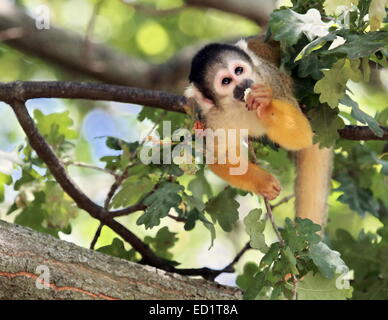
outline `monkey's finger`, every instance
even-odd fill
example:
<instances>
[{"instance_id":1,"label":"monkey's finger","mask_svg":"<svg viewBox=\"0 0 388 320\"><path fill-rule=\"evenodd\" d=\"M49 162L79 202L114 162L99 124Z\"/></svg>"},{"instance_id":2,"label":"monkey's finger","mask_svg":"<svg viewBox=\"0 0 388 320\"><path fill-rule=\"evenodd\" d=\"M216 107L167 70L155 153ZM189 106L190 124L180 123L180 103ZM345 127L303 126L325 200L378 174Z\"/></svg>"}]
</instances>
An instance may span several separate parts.
<instances>
[{"instance_id":1,"label":"monkey's finger","mask_svg":"<svg viewBox=\"0 0 388 320\"><path fill-rule=\"evenodd\" d=\"M260 88L264 88L268 86L265 85L260 83L255 83L257 84L253 84L251 87L252 90Z\"/></svg>"},{"instance_id":2,"label":"monkey's finger","mask_svg":"<svg viewBox=\"0 0 388 320\"><path fill-rule=\"evenodd\" d=\"M252 110L252 105L254 97L251 95L249 95L246 101L246 106L248 110Z\"/></svg>"},{"instance_id":3,"label":"monkey's finger","mask_svg":"<svg viewBox=\"0 0 388 320\"><path fill-rule=\"evenodd\" d=\"M264 89L256 89L251 92L252 95L257 96L265 96L272 97L272 90Z\"/></svg>"}]
</instances>

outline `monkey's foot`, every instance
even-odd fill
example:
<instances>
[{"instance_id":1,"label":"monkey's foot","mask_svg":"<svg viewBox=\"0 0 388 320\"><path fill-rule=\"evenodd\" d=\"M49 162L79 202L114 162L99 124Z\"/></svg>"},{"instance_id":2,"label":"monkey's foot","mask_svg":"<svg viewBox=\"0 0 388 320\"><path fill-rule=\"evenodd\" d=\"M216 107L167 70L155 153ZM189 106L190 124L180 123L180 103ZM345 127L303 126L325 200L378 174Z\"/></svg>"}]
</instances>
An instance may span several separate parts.
<instances>
[{"instance_id":1,"label":"monkey's foot","mask_svg":"<svg viewBox=\"0 0 388 320\"><path fill-rule=\"evenodd\" d=\"M247 98L246 103L248 110L256 110L257 116L260 117L267 107L271 104L272 98L272 89L269 87L265 86L261 84L256 84L252 86Z\"/></svg>"},{"instance_id":2,"label":"monkey's foot","mask_svg":"<svg viewBox=\"0 0 388 320\"><path fill-rule=\"evenodd\" d=\"M273 200L274 199L280 194L281 188L280 182L274 177L271 175L269 175L269 178L265 183L261 182L257 189L257 192L269 200Z\"/></svg>"}]
</instances>

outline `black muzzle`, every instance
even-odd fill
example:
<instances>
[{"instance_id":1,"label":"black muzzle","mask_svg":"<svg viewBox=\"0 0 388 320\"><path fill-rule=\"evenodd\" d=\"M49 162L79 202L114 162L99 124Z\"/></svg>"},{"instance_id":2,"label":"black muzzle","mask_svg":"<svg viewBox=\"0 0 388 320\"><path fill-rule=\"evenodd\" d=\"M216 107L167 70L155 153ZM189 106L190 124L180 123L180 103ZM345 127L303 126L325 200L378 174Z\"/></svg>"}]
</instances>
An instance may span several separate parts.
<instances>
[{"instance_id":1,"label":"black muzzle","mask_svg":"<svg viewBox=\"0 0 388 320\"><path fill-rule=\"evenodd\" d=\"M244 79L238 86L236 86L233 92L234 98L237 100L244 102L244 96L246 89L250 88L253 84L254 83L253 80L248 79Z\"/></svg>"}]
</instances>

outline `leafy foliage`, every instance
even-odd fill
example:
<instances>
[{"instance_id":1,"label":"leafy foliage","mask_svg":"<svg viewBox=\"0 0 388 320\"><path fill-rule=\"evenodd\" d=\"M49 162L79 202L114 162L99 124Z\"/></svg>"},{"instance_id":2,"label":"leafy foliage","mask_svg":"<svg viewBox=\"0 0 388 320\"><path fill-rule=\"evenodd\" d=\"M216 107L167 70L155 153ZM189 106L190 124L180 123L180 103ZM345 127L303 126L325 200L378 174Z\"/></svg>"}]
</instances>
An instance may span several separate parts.
<instances>
[{"instance_id":1,"label":"leafy foliage","mask_svg":"<svg viewBox=\"0 0 388 320\"><path fill-rule=\"evenodd\" d=\"M234 225L238 219L238 211L239 203L234 199L236 195L236 191L231 188L227 188L215 197L209 200L206 206L206 210L211 216L213 220L218 222L224 231L228 232L232 230Z\"/></svg>"},{"instance_id":2,"label":"leafy foliage","mask_svg":"<svg viewBox=\"0 0 388 320\"><path fill-rule=\"evenodd\" d=\"M284 229L280 231L282 238L282 242L274 242L269 248L265 246L265 254L257 267L246 265L243 274L239 276L236 283L245 290L244 299L259 299L266 298L277 299L286 297L291 298L297 294L299 299L325 299L330 296L334 299L347 298L351 297L351 290L344 291L337 284L338 274L348 270L339 253L330 249L327 245L322 242L316 232L320 231L320 226L315 224L311 220L298 218L293 222L287 218ZM261 212L253 210L244 221L248 232L254 240L260 240L255 247L262 251L264 239L263 228L258 221ZM310 290L314 291L314 295L310 296Z\"/></svg>"},{"instance_id":3,"label":"leafy foliage","mask_svg":"<svg viewBox=\"0 0 388 320\"><path fill-rule=\"evenodd\" d=\"M337 284L337 279L328 279L318 274L314 275L310 272L298 283L297 292L299 299L304 300L344 300L348 298L351 298L353 289L349 288L338 289Z\"/></svg>"},{"instance_id":4,"label":"leafy foliage","mask_svg":"<svg viewBox=\"0 0 388 320\"><path fill-rule=\"evenodd\" d=\"M263 232L265 228L266 221L261 219L262 212L258 209L254 209L244 218L244 223L246 227L246 231L250 237L250 245L251 247L259 250L265 254L268 250L268 246L266 245Z\"/></svg>"},{"instance_id":5,"label":"leafy foliage","mask_svg":"<svg viewBox=\"0 0 388 320\"><path fill-rule=\"evenodd\" d=\"M176 183L164 182L157 190L147 197L145 199L143 203L147 206L147 208L143 215L137 220L137 224L140 225L144 224L146 229L154 227L160 225L160 219L167 216L172 208L179 212L180 210L179 206L182 200L178 193L183 190L183 187Z\"/></svg>"},{"instance_id":6,"label":"leafy foliage","mask_svg":"<svg viewBox=\"0 0 388 320\"><path fill-rule=\"evenodd\" d=\"M346 230L338 230L333 245L342 252L343 259L347 262L348 266L354 271L354 279L351 284L354 288L354 299L370 300L379 299L388 299L388 294L386 288L388 284L388 265L386 257L388 250L388 238L387 225L378 230L377 234L367 233L361 232L356 240Z\"/></svg>"}]
</instances>

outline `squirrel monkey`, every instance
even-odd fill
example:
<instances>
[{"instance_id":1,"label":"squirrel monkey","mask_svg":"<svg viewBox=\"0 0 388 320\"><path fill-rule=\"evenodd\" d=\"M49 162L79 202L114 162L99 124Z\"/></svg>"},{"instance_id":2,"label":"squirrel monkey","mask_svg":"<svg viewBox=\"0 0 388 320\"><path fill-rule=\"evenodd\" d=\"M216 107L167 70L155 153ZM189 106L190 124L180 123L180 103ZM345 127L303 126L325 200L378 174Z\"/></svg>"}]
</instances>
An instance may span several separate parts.
<instances>
[{"instance_id":1,"label":"squirrel monkey","mask_svg":"<svg viewBox=\"0 0 388 320\"><path fill-rule=\"evenodd\" d=\"M242 159L239 152L241 144L248 136L257 137L264 135L284 148L291 151L298 151L297 157L297 169L298 173L296 185L297 201L297 215L304 218L309 218L318 223L323 224L325 219L327 190L328 174L321 176L316 183L304 182L314 178L316 167L322 160L314 164L315 158L320 158L322 153L317 146L312 143L313 133L308 120L301 111L293 94L292 83L291 79L279 70L275 64L276 57L272 55L268 45L254 38L247 41L241 40L234 45L213 43L206 46L193 57L189 78L190 84L184 93L189 102L194 102L199 108L200 117L204 127L214 130L223 129L223 130L236 129L237 137L233 146L237 151L237 156ZM281 188L279 181L272 175L252 162L248 162L247 170L242 174L231 174L231 169L238 167L240 163L235 163L228 160L224 163L217 160L220 155L218 150L215 163L208 165L211 170L230 184L238 188L262 195L270 200L274 199L279 195ZM304 201L298 198L312 196L313 200ZM321 192L314 189L306 190L304 184L310 188L320 188ZM321 210L321 213L314 215L315 210ZM245 129L246 135L240 133L241 129ZM229 143L226 152L231 152ZM321 191L327 188L324 195Z\"/></svg>"}]
</instances>

